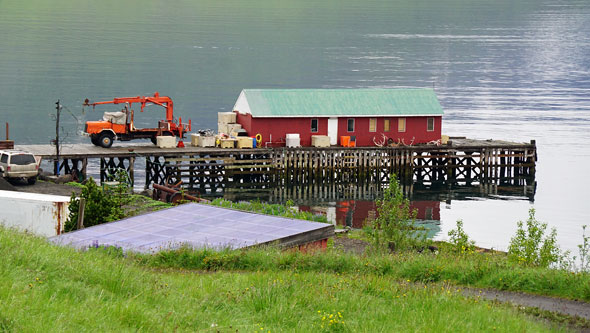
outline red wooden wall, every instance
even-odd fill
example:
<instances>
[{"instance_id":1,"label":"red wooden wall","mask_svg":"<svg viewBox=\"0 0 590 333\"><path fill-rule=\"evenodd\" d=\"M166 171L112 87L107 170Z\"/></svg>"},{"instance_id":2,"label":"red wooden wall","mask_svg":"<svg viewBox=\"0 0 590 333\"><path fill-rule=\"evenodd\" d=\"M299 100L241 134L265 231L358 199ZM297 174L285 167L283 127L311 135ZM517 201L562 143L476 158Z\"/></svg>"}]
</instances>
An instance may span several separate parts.
<instances>
[{"instance_id":1,"label":"red wooden wall","mask_svg":"<svg viewBox=\"0 0 590 333\"><path fill-rule=\"evenodd\" d=\"M441 139L442 116L433 117L435 122L434 131L427 131L427 117L406 117L406 132L398 132L398 117L385 117L377 118L377 125L376 132L369 132L369 118L363 117L355 117L355 127L353 132L347 132L347 117L338 118L338 144L340 144L340 136L356 136L356 146L375 146L373 138L378 142L383 140L382 133L388 138L392 138L395 142L403 140L406 145L433 141ZM269 140L272 133L272 143L267 146L284 146L286 134L299 132L302 146L311 146L311 135L328 135L328 118L313 118L309 117L289 118L252 118L250 114L243 114L237 113L237 121L247 131L249 136L262 135L263 147ZM318 119L318 132L311 133L311 119ZM384 119L390 119L390 128L389 132L384 132Z\"/></svg>"}]
</instances>

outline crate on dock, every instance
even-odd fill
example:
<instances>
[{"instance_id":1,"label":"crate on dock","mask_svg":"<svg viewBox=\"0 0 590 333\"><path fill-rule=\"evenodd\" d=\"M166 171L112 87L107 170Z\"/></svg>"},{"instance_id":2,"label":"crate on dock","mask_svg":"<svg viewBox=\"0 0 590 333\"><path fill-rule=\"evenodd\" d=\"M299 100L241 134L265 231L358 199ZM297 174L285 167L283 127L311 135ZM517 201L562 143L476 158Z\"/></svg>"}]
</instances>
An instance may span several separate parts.
<instances>
[{"instance_id":1,"label":"crate on dock","mask_svg":"<svg viewBox=\"0 0 590 333\"><path fill-rule=\"evenodd\" d=\"M198 146L199 139L200 135L198 134L191 133L191 146L195 147Z\"/></svg>"},{"instance_id":2,"label":"crate on dock","mask_svg":"<svg viewBox=\"0 0 590 333\"><path fill-rule=\"evenodd\" d=\"M213 136L202 136L199 138L198 145L200 147L215 147L215 137Z\"/></svg>"},{"instance_id":3,"label":"crate on dock","mask_svg":"<svg viewBox=\"0 0 590 333\"><path fill-rule=\"evenodd\" d=\"M235 147L237 140L235 139L221 139L220 142L220 147L223 148L235 148Z\"/></svg>"},{"instance_id":4,"label":"crate on dock","mask_svg":"<svg viewBox=\"0 0 590 333\"><path fill-rule=\"evenodd\" d=\"M241 124L227 124L227 132L225 133L231 134L236 133L243 128Z\"/></svg>"},{"instance_id":5,"label":"crate on dock","mask_svg":"<svg viewBox=\"0 0 590 333\"><path fill-rule=\"evenodd\" d=\"M219 123L218 121L218 133L228 133L228 124L226 123Z\"/></svg>"},{"instance_id":6,"label":"crate on dock","mask_svg":"<svg viewBox=\"0 0 590 333\"><path fill-rule=\"evenodd\" d=\"M249 137L238 137L237 140L237 148L243 149L244 148L253 148L253 143L254 139Z\"/></svg>"},{"instance_id":7,"label":"crate on dock","mask_svg":"<svg viewBox=\"0 0 590 333\"><path fill-rule=\"evenodd\" d=\"M329 136L321 135L312 135L311 145L314 147L330 147L330 138Z\"/></svg>"},{"instance_id":8,"label":"crate on dock","mask_svg":"<svg viewBox=\"0 0 590 333\"><path fill-rule=\"evenodd\" d=\"M157 146L160 148L175 148L176 146L176 137L172 136L157 136Z\"/></svg>"},{"instance_id":9,"label":"crate on dock","mask_svg":"<svg viewBox=\"0 0 590 333\"><path fill-rule=\"evenodd\" d=\"M236 122L236 113L232 112L218 112L218 123L229 124L237 123Z\"/></svg>"}]
</instances>

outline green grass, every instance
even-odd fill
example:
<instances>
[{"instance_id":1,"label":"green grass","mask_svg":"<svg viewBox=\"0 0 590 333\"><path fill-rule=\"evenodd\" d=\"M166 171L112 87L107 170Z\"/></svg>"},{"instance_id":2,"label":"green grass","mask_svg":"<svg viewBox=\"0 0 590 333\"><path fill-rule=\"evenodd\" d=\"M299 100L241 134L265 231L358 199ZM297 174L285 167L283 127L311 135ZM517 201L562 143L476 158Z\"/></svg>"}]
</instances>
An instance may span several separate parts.
<instances>
[{"instance_id":1,"label":"green grass","mask_svg":"<svg viewBox=\"0 0 590 333\"><path fill-rule=\"evenodd\" d=\"M265 255L274 257L276 252L248 251L237 256L231 252L222 253L219 262L248 262L248 269L216 271L198 271L155 267L149 257L127 258L116 251L97 249L81 252L54 246L39 238L0 228L0 331L160 331L263 332L294 331L298 332L333 331L387 332L396 331L520 331L543 332L553 329L511 308L462 297L455 289L443 284L417 285L375 268L357 271L348 265L362 266L366 258L338 259L335 254L307 256L286 251L275 259L264 259ZM308 262L314 269L292 269L297 262ZM346 265L342 270L332 266L322 269L320 265L334 265L339 260ZM280 264L275 268L267 270L265 264L271 260Z\"/></svg>"},{"instance_id":2,"label":"green grass","mask_svg":"<svg viewBox=\"0 0 590 333\"><path fill-rule=\"evenodd\" d=\"M179 250L163 252L150 256L134 256L139 264L162 268L178 268L196 270L209 270L281 271L312 272L339 274L363 274L383 276L423 283L440 282L449 282L458 285L516 291L521 291L538 294L590 301L590 273L575 273L563 270L523 266L508 261L504 253L478 253L459 255L447 252L443 249L437 254L428 252L423 253L411 252L392 254L368 254L362 257L333 250L313 255L304 255L298 252L286 252L271 248L254 249L243 251L230 251L194 250L185 248Z\"/></svg>"}]
</instances>

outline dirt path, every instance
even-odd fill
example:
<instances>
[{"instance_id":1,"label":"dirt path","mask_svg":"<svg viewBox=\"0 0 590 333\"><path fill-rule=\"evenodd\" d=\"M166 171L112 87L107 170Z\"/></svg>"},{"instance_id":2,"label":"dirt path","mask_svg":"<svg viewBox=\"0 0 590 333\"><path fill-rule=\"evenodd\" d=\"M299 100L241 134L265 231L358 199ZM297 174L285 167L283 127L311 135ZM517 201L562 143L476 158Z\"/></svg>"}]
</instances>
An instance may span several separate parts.
<instances>
[{"instance_id":1,"label":"dirt path","mask_svg":"<svg viewBox=\"0 0 590 333\"><path fill-rule=\"evenodd\" d=\"M63 184L58 184L51 182L38 180L34 185L30 185L25 182L14 181L10 182L6 181L4 178L0 177L0 190L14 191L35 193L44 194L58 195L71 197L72 192L80 193L81 189L80 188Z\"/></svg>"},{"instance_id":2,"label":"dirt path","mask_svg":"<svg viewBox=\"0 0 590 333\"><path fill-rule=\"evenodd\" d=\"M590 303L570 300L553 297L506 291L475 288L466 288L462 287L462 293L468 297L478 297L488 300L509 303L519 306L532 307L572 317L578 317L590 321ZM368 245L365 241L357 239L352 239L344 236L334 238L334 246L344 251L362 255Z\"/></svg>"},{"instance_id":3,"label":"dirt path","mask_svg":"<svg viewBox=\"0 0 590 333\"><path fill-rule=\"evenodd\" d=\"M461 291L465 296L472 297L479 297L488 300L511 303L518 306L533 307L552 312L559 313L574 317L576 316L590 321L590 303L583 302L564 299L553 297L528 294L524 293L496 290L473 288L465 288Z\"/></svg>"}]
</instances>

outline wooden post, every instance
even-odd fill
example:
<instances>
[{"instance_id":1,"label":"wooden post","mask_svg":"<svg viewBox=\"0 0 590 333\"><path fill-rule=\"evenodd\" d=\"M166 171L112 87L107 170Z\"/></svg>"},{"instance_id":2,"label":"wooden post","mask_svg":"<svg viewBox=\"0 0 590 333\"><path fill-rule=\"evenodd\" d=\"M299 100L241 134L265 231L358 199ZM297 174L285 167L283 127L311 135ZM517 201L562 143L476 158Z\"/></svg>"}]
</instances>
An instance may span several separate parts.
<instances>
[{"instance_id":1,"label":"wooden post","mask_svg":"<svg viewBox=\"0 0 590 333\"><path fill-rule=\"evenodd\" d=\"M79 201L78 217L77 224L77 230L80 230L84 228L84 223L83 225L84 220L84 216L85 204L86 199L82 197L81 197Z\"/></svg>"}]
</instances>

